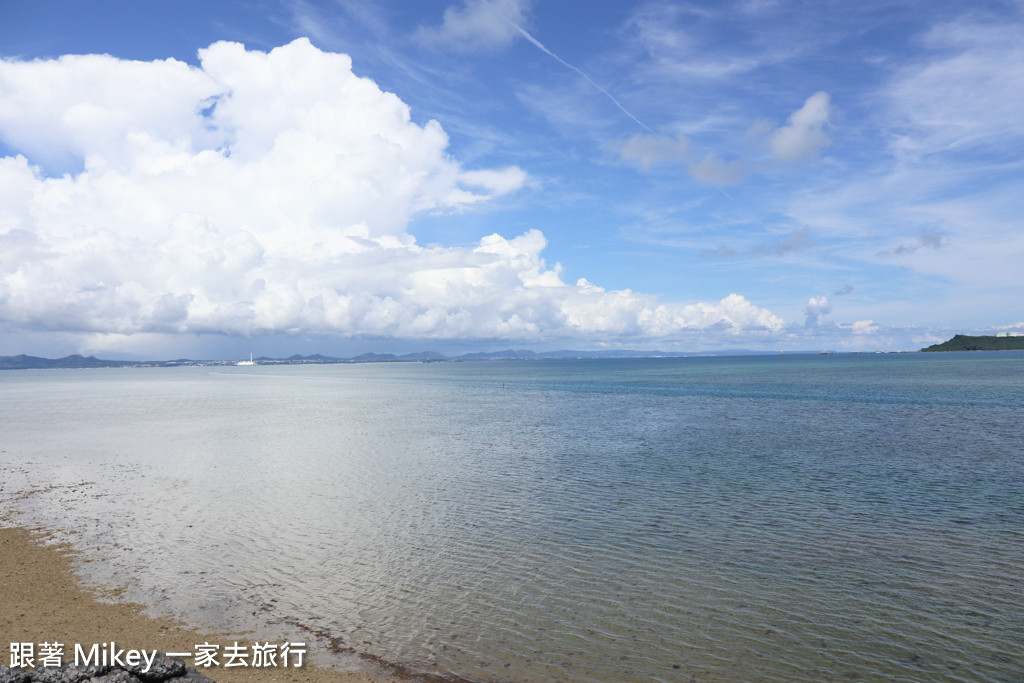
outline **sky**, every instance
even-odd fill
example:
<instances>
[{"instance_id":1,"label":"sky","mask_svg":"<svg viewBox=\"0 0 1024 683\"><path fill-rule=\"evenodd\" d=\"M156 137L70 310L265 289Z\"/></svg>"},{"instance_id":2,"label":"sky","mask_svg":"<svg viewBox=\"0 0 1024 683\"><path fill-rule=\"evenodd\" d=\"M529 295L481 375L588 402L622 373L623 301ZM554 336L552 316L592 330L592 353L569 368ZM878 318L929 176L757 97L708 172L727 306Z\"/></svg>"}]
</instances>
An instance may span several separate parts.
<instances>
[{"instance_id":1,"label":"sky","mask_svg":"<svg viewBox=\"0 0 1024 683\"><path fill-rule=\"evenodd\" d=\"M914 350L959 334L1024 331L1024 0L949 1L731 0L693 2L569 0L180 0L176 2L0 0L0 355L94 354L106 358L220 358L433 350L448 353L503 349L780 350Z\"/></svg>"}]
</instances>

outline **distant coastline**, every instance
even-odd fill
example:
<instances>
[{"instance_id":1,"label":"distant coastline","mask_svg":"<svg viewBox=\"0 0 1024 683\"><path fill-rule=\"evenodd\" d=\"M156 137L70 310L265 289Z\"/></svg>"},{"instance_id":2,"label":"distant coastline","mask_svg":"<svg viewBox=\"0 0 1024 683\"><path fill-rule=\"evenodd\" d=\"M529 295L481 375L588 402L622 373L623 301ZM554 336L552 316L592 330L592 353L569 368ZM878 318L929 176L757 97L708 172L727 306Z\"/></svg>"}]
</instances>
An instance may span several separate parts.
<instances>
[{"instance_id":1,"label":"distant coastline","mask_svg":"<svg viewBox=\"0 0 1024 683\"><path fill-rule=\"evenodd\" d=\"M705 352L687 352L620 350L585 351L575 350L561 350L544 352L508 349L500 351L468 353L452 356L430 351L399 355L388 353L367 353L345 358L326 356L319 354L304 356L296 354L285 358L256 357L252 365L288 365L423 362L501 361L526 360L692 358L734 356L774 356L780 354L761 350L733 349ZM131 360L109 360L75 354L57 359L52 359L21 354L14 356L0 356L0 370L117 368L140 367L187 367L251 365L248 361L183 359L135 361ZM781 355L813 355L839 353L868 353L859 351L839 352L812 350L787 350ZM876 352L874 353L907 353L903 351Z\"/></svg>"},{"instance_id":2,"label":"distant coastline","mask_svg":"<svg viewBox=\"0 0 1024 683\"><path fill-rule=\"evenodd\" d=\"M921 349L922 352L976 351L1019 350L1024 350L1024 335L1016 336L974 336L957 334L950 340Z\"/></svg>"},{"instance_id":3,"label":"distant coastline","mask_svg":"<svg viewBox=\"0 0 1024 683\"><path fill-rule=\"evenodd\" d=\"M706 357L797 355L829 355L837 353L863 354L872 352L856 351L786 350L778 354L771 351L744 349L740 348L698 352L623 350L601 350L597 351L563 350L538 352L525 349L510 349L449 355L431 351L401 354L369 352L349 357L336 357L319 354L304 356L297 354L282 358L262 356L249 359L195 359L181 358L169 360L112 360L75 354L56 359L21 354L13 356L0 356L0 370L118 368L141 367L179 367L275 365L347 364L360 363L497 361L530 360L689 358ZM983 351L1024 350L1024 334L1007 333L999 335L981 335L977 336L957 334L947 341L920 349L920 352ZM872 353L917 353L917 351L879 351Z\"/></svg>"}]
</instances>

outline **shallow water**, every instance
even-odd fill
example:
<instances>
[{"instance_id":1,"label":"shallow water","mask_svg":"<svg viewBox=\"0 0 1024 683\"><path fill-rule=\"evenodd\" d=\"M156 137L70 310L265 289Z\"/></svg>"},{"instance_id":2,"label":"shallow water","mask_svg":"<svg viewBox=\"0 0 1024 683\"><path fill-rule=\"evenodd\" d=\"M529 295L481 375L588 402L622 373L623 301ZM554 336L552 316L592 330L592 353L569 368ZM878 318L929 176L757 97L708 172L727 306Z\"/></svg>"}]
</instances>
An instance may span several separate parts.
<instances>
[{"instance_id":1,"label":"shallow water","mask_svg":"<svg viewBox=\"0 0 1024 683\"><path fill-rule=\"evenodd\" d=\"M5 507L21 509L27 519L73 532L78 544L109 559L88 566L94 580L132 585L128 596L207 627L294 637L305 628L330 635L336 644L417 670L478 680L542 681L720 680L811 681L840 679L970 681L1024 681L1024 352L962 354L858 355L0 372L0 445Z\"/></svg>"}]
</instances>

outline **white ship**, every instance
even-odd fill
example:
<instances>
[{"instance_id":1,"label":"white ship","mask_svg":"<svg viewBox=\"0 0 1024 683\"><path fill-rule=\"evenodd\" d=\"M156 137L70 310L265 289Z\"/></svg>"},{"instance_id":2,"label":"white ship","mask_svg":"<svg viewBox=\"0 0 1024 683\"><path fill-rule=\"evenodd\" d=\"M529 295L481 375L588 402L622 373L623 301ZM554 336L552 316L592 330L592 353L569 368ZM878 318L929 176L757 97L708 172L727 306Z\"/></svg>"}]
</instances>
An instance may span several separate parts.
<instances>
[{"instance_id":1,"label":"white ship","mask_svg":"<svg viewBox=\"0 0 1024 683\"><path fill-rule=\"evenodd\" d=\"M250 353L250 359L247 361L243 360L236 363L236 366L252 366L256 365L255 360L254 362L252 353Z\"/></svg>"}]
</instances>

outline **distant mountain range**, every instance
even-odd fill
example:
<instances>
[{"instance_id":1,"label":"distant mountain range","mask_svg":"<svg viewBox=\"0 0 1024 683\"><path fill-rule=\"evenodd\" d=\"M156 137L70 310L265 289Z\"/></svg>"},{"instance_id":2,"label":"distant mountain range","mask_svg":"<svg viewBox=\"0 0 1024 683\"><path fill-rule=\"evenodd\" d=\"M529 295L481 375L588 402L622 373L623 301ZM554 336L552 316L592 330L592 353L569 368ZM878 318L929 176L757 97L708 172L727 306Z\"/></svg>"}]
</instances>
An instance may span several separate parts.
<instances>
[{"instance_id":1,"label":"distant mountain range","mask_svg":"<svg viewBox=\"0 0 1024 683\"><path fill-rule=\"evenodd\" d=\"M16 356L0 356L0 369L36 369L59 368L87 368L110 367L121 367L137 364L132 362L103 360L90 356L72 355L58 359L48 359L21 354Z\"/></svg>"},{"instance_id":2,"label":"distant mountain range","mask_svg":"<svg viewBox=\"0 0 1024 683\"><path fill-rule=\"evenodd\" d=\"M304 356L296 354L285 358L273 358L262 356L255 359L258 364L267 365L361 363L400 362L453 362L483 360L536 360L549 359L697 357L712 356L775 355L771 352L742 349L734 349L711 352L679 352L624 350L582 351L578 350L562 350L541 352L519 349L468 353L455 356L429 351L398 355L390 353L366 353L346 358L333 357L320 354ZM237 361L180 359L147 361L105 360L93 356L71 355L56 360L22 354L15 356L0 356L0 370L11 369L93 368L134 367L219 366L233 366ZM948 351L1005 350L1024 349L1024 336L972 336L959 334L947 341L920 350L925 352ZM820 351L785 351L786 355L827 353Z\"/></svg>"},{"instance_id":3,"label":"distant mountain range","mask_svg":"<svg viewBox=\"0 0 1024 683\"><path fill-rule=\"evenodd\" d=\"M732 350L709 353L691 353L625 350L597 351L564 350L543 352L508 349L500 351L468 353L454 356L428 351L399 355L388 353L366 353L347 358L330 357L319 354L304 356L296 354L285 358L273 358L262 356L255 359L258 364L267 365L356 363L401 362L450 362L484 360L529 360L552 359L688 357L740 355L768 355L768 351ZM22 354L15 356L0 356L0 369L102 368L117 367L235 366L236 361L182 359L151 361L105 360L90 356L72 355L58 359L49 359Z\"/></svg>"}]
</instances>

